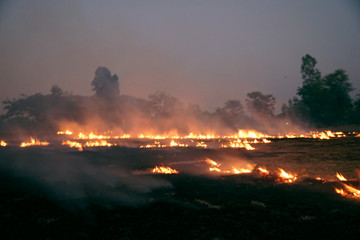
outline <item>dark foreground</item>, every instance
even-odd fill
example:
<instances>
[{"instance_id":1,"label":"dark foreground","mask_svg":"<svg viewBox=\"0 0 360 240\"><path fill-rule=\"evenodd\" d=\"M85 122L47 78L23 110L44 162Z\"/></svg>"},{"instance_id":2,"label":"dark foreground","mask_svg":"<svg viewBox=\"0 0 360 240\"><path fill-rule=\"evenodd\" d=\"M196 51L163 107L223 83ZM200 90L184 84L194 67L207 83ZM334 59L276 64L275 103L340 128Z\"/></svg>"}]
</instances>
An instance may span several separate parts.
<instances>
[{"instance_id":1,"label":"dark foreground","mask_svg":"<svg viewBox=\"0 0 360 240\"><path fill-rule=\"evenodd\" d=\"M338 184L334 177L336 170L352 178L353 184L357 184L355 169L360 168L360 148L359 139L351 138L325 141L313 140L285 140L259 146L255 151L233 150L171 149L155 150L120 148L102 149L80 152L76 152L68 149L34 148L25 149L11 148L0 149L0 239L311 239L333 239L337 236L341 239L355 239L360 233L360 199L345 198L335 193L334 188ZM294 171L304 176L293 184L279 183L250 174L220 176L207 173L207 166L197 160L208 157L224 164L228 161L246 161L271 168L280 167ZM181 171L179 175L155 175L145 174L147 169L161 164L168 165ZM317 175L329 179L326 183L312 179Z\"/></svg>"}]
</instances>

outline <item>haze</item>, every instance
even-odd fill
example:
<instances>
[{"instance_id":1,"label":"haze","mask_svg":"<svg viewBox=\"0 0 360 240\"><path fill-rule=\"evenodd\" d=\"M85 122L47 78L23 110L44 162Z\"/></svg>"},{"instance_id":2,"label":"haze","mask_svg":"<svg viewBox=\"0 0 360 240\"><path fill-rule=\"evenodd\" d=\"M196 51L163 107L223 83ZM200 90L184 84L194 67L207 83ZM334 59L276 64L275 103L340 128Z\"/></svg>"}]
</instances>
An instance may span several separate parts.
<instances>
[{"instance_id":1,"label":"haze","mask_svg":"<svg viewBox=\"0 0 360 240\"><path fill-rule=\"evenodd\" d=\"M279 105L296 95L296 90L302 83L300 72L301 57L309 53L318 60L318 67L323 74L327 74L339 68L345 69L355 89L354 94L358 93L360 86L360 4L356 1L319 0L315 1L171 1L162 0L142 1L52 1L39 0L31 1L0 1L0 69L1 77L0 100L17 97L22 93L31 94L38 92L48 93L52 85L56 84L65 90L78 95L93 95L90 84L97 66L105 66L119 76L120 93L144 98L158 90L165 91L187 103L198 103L202 108L212 110L229 99L238 99L243 102L247 93L256 90L275 96Z\"/></svg>"}]
</instances>

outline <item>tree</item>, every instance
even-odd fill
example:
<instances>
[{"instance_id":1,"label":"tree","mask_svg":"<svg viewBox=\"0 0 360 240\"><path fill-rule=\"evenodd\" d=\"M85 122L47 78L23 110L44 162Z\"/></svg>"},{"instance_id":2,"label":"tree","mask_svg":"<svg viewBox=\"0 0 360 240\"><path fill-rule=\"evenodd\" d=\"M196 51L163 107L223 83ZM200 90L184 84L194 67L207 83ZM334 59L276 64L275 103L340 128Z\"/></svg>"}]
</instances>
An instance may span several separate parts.
<instances>
[{"instance_id":1,"label":"tree","mask_svg":"<svg viewBox=\"0 0 360 240\"><path fill-rule=\"evenodd\" d=\"M356 98L354 102L352 111L351 112L351 123L360 124L360 94L359 92L356 96Z\"/></svg>"},{"instance_id":2,"label":"tree","mask_svg":"<svg viewBox=\"0 0 360 240\"><path fill-rule=\"evenodd\" d=\"M316 67L317 60L309 55L302 57L301 73L303 80L302 87L298 88L297 92L298 98L294 97L294 104L295 110L300 118L308 121L318 127L323 126L335 125L344 123L351 108L351 98L349 94L353 90L347 74L341 69L336 70L334 73L321 77L321 73Z\"/></svg>"},{"instance_id":3,"label":"tree","mask_svg":"<svg viewBox=\"0 0 360 240\"><path fill-rule=\"evenodd\" d=\"M240 127L240 124L244 118L244 108L240 101L238 100L229 100L225 102L224 107L221 108L217 107L216 112L227 125L232 128L236 129Z\"/></svg>"},{"instance_id":4,"label":"tree","mask_svg":"<svg viewBox=\"0 0 360 240\"><path fill-rule=\"evenodd\" d=\"M324 123L328 125L333 125L342 124L346 122L348 114L351 110L352 104L352 100L349 94L353 89L348 77L344 70L340 69L333 73L328 75L323 78L325 102L326 101L323 107L324 115L325 116Z\"/></svg>"},{"instance_id":5,"label":"tree","mask_svg":"<svg viewBox=\"0 0 360 240\"><path fill-rule=\"evenodd\" d=\"M173 114L182 110L182 104L178 99L173 96L172 96L165 92L164 92L159 91L155 93L148 96L148 102L150 106L150 110L153 117L167 117Z\"/></svg>"},{"instance_id":6,"label":"tree","mask_svg":"<svg viewBox=\"0 0 360 240\"><path fill-rule=\"evenodd\" d=\"M95 92L96 96L104 98L111 98L116 96L119 95L119 90L118 77L116 74L112 75L110 71L105 67L98 67L95 72L95 76L91 84L93 88L91 89Z\"/></svg>"},{"instance_id":7,"label":"tree","mask_svg":"<svg viewBox=\"0 0 360 240\"><path fill-rule=\"evenodd\" d=\"M254 91L247 94L246 104L247 108L247 109L253 118L273 117L275 115L273 114L275 107L276 101L272 94L265 95L259 91Z\"/></svg>"},{"instance_id":8,"label":"tree","mask_svg":"<svg viewBox=\"0 0 360 240\"><path fill-rule=\"evenodd\" d=\"M317 63L317 60L308 54L307 54L303 57L302 58L301 73L302 77L304 80L304 84L312 84L321 79L321 75L320 71L316 68L315 67Z\"/></svg>"}]
</instances>

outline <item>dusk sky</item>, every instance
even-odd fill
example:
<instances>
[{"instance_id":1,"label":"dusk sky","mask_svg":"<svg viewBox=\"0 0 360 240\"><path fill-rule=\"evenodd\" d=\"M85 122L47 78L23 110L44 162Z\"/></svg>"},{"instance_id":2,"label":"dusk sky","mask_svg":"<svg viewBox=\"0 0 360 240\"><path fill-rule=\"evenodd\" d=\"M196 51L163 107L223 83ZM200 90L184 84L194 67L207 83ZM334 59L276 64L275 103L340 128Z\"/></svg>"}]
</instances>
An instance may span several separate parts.
<instances>
[{"instance_id":1,"label":"dusk sky","mask_svg":"<svg viewBox=\"0 0 360 240\"><path fill-rule=\"evenodd\" d=\"M300 72L301 57L308 53L317 59L319 70L325 75L339 68L346 70L355 89L352 96L359 92L360 86L360 2L355 0L306 0L298 1L272 0L184 1L166 0L132 1L96 1L86 0L80 1L22 0L0 1L0 100L17 97L21 94L48 93L52 85L58 85L63 89L77 95L93 95L90 84L94 76L94 72L98 66L104 66L119 76L120 93L144 98L158 90L165 91L187 103L197 103L205 110L212 110L229 99L238 99L244 104L246 93L256 90L275 95L278 107L296 94L296 90L302 83Z\"/></svg>"}]
</instances>

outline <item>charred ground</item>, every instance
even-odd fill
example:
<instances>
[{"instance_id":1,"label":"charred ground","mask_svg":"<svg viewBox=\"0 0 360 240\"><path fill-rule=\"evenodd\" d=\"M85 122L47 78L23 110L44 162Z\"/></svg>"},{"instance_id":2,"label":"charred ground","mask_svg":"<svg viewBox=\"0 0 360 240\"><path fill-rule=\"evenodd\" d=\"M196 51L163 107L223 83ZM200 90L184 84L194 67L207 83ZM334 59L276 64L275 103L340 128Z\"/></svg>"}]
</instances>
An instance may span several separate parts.
<instances>
[{"instance_id":1,"label":"charred ground","mask_svg":"<svg viewBox=\"0 0 360 240\"><path fill-rule=\"evenodd\" d=\"M360 138L349 137L324 141L316 139L294 139L278 140L268 144L259 144L255 152L241 149L224 149L220 150L185 148L163 149L141 149L117 147L79 152L63 148L53 148L35 147L24 149L9 147L1 149L0 154L1 163L0 214L2 227L0 233L2 239L204 239L288 239L353 237L359 235L360 213L360 203L358 199L345 198L335 193L334 188L337 184L334 174L338 171L349 177L354 185L359 185L355 170L359 169L360 147ZM272 168L282 167L296 172L301 178L293 184L278 183L270 179L260 177L255 174L227 175L210 174L204 171L204 166L198 160L206 157L214 159L224 164L228 161L244 161ZM181 172L177 175L160 175L142 174L142 171L160 164L169 165ZM326 183L314 180L315 175L328 179Z\"/></svg>"}]
</instances>

